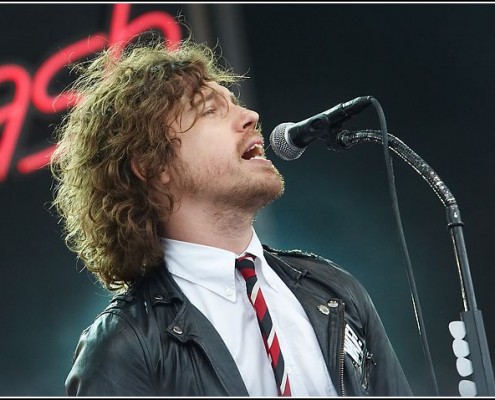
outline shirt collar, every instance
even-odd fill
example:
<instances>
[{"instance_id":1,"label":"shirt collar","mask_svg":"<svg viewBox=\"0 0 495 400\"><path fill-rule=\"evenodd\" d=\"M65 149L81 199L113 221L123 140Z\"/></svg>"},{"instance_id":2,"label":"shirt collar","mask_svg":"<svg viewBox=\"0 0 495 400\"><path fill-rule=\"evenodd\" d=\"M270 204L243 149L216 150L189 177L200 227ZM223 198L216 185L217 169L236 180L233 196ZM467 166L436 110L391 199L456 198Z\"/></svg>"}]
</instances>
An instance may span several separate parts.
<instances>
[{"instance_id":1,"label":"shirt collar","mask_svg":"<svg viewBox=\"0 0 495 400\"><path fill-rule=\"evenodd\" d=\"M245 250L245 251L241 254L248 253L255 255L258 259L263 259L264 255L263 248L261 243L256 233L253 228L253 233L252 238L249 244ZM237 255L236 257L237 257L241 255Z\"/></svg>"},{"instance_id":2,"label":"shirt collar","mask_svg":"<svg viewBox=\"0 0 495 400\"><path fill-rule=\"evenodd\" d=\"M236 299L229 298L225 293L225 287L235 287L235 260L239 255L227 250L199 244L181 241L165 238L161 238L165 256L165 263L169 272L173 275L203 287L231 301ZM263 259L263 247L256 233L253 228L252 239L245 250L259 258Z\"/></svg>"}]
</instances>

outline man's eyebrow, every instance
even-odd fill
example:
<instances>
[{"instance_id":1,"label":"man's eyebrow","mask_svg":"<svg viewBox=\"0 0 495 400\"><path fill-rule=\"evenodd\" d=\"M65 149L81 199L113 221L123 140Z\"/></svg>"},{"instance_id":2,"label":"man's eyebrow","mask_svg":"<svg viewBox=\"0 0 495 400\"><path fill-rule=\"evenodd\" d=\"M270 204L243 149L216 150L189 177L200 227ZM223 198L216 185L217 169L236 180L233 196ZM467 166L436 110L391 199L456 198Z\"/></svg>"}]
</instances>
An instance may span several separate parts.
<instances>
[{"instance_id":1,"label":"man's eyebrow","mask_svg":"<svg viewBox=\"0 0 495 400\"><path fill-rule=\"evenodd\" d=\"M218 93L212 90L205 96L198 95L196 100L195 98L191 104L192 108L196 108L200 103L205 103L211 100L217 96L218 96Z\"/></svg>"},{"instance_id":2,"label":"man's eyebrow","mask_svg":"<svg viewBox=\"0 0 495 400\"><path fill-rule=\"evenodd\" d=\"M196 108L199 104L208 102L208 101L212 100L217 97L221 97L225 99L226 96L219 92L214 90L211 90L206 96L202 97L203 96L198 96L198 98L192 102L192 108ZM239 105L240 103L239 99L237 97L233 92L229 91L229 95L228 96L233 104Z\"/></svg>"}]
</instances>

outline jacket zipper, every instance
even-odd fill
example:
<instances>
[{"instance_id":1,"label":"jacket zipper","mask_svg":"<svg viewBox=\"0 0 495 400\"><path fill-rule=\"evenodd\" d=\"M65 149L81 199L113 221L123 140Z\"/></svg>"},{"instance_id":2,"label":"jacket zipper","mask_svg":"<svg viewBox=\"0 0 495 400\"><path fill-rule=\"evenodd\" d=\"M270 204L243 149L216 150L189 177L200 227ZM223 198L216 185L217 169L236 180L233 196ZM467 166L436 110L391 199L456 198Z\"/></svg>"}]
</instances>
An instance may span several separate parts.
<instances>
[{"instance_id":1,"label":"jacket zipper","mask_svg":"<svg viewBox=\"0 0 495 400\"><path fill-rule=\"evenodd\" d=\"M339 359L339 368L340 390L340 394L341 396L345 396L344 385L344 359L345 355L344 351L345 329L344 309L345 303L342 302L341 311L341 333L340 331L341 337Z\"/></svg>"}]
</instances>

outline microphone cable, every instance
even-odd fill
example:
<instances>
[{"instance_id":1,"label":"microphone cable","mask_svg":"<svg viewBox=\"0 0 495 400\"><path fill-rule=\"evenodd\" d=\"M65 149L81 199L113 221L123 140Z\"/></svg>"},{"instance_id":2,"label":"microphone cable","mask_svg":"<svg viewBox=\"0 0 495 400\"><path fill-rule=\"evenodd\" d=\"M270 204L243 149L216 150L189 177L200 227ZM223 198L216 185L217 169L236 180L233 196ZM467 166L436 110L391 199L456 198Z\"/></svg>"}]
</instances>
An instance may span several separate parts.
<instances>
[{"instance_id":1,"label":"microphone cable","mask_svg":"<svg viewBox=\"0 0 495 400\"><path fill-rule=\"evenodd\" d=\"M389 150L387 125L383 109L378 101L373 96L370 101L377 111L382 135L382 139L388 182L389 190L392 202L392 206L400 241L401 248L406 268L406 271L410 287L414 312L419 333L422 343L424 352L427 362L427 367L429 372L429 376L436 396L439 395L437 382L433 368L433 364L426 334L426 330L424 322L414 277L401 219L396 190L392 159Z\"/></svg>"}]
</instances>

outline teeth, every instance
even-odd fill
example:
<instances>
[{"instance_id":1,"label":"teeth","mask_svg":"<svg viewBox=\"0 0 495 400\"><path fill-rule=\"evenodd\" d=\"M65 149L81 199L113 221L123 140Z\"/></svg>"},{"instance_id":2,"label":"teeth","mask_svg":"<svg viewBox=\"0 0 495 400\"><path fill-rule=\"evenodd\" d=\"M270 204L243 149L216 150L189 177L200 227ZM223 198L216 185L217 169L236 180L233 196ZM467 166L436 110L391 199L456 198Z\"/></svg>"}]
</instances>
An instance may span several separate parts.
<instances>
[{"instance_id":1,"label":"teeth","mask_svg":"<svg viewBox=\"0 0 495 400\"><path fill-rule=\"evenodd\" d=\"M263 147L259 144L253 144L253 146L252 146L247 150L249 151L253 150L255 148L259 148Z\"/></svg>"},{"instance_id":2,"label":"teeth","mask_svg":"<svg viewBox=\"0 0 495 400\"><path fill-rule=\"evenodd\" d=\"M263 147L261 144L257 143L251 146L248 150L246 150L242 157L243 158L249 160L247 159L258 158L263 158Z\"/></svg>"}]
</instances>

